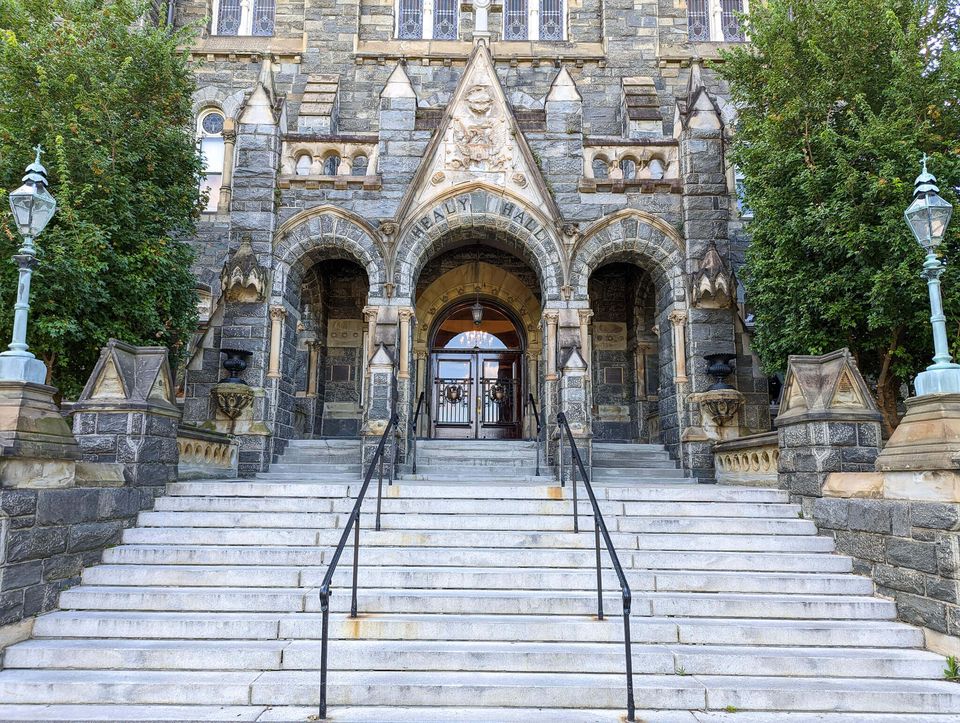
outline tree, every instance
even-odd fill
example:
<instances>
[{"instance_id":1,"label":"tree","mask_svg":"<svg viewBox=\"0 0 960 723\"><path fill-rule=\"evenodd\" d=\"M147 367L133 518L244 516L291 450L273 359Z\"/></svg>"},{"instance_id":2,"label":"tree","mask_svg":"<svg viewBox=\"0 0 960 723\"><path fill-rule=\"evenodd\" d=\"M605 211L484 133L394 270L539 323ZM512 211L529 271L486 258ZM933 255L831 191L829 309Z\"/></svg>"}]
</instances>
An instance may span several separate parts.
<instances>
[{"instance_id":1,"label":"tree","mask_svg":"<svg viewBox=\"0 0 960 723\"><path fill-rule=\"evenodd\" d=\"M889 430L897 423L897 397L904 382L931 362L932 346L926 285L918 276L924 255L902 220L924 152L930 154L930 170L938 176L943 196L955 204L960 175L960 33L956 0L771 0L753 5L747 23L751 45L725 53L716 70L729 84L739 115L731 157L745 176L745 202L754 212L743 279L757 320L753 346L768 371L783 371L789 354L823 353L842 346L850 347L863 373L874 383ZM942 281L948 318L960 322L960 275L950 266ZM950 257L959 246L957 233L949 234L943 252Z\"/></svg>"},{"instance_id":2,"label":"tree","mask_svg":"<svg viewBox=\"0 0 960 723\"><path fill-rule=\"evenodd\" d=\"M6 193L18 186L35 144L41 143L59 211L37 242L39 265L34 274L28 342L33 352L47 363L50 381L67 397L81 390L104 342L112 336L131 343L169 346L176 361L195 325L197 300L190 247L182 240L193 231L200 209L198 190L201 169L191 131L193 80L187 57L181 49L187 38L141 22L144 8L132 0L0 0L0 209L0 344L10 337L17 270L9 260L20 242L9 213Z\"/></svg>"}]
</instances>

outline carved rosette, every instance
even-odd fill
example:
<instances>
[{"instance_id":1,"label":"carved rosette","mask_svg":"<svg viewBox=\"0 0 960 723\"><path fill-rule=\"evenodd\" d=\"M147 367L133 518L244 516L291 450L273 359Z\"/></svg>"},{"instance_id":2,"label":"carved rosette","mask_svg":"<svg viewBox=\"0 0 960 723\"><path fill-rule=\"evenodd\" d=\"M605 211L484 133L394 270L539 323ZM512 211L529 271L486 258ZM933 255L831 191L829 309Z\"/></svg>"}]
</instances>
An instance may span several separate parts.
<instances>
[{"instance_id":1,"label":"carved rosette","mask_svg":"<svg viewBox=\"0 0 960 723\"><path fill-rule=\"evenodd\" d=\"M252 403L254 396L253 390L246 384L224 383L216 385L213 389L213 394L218 409L231 420L237 420L245 409Z\"/></svg>"}]
</instances>

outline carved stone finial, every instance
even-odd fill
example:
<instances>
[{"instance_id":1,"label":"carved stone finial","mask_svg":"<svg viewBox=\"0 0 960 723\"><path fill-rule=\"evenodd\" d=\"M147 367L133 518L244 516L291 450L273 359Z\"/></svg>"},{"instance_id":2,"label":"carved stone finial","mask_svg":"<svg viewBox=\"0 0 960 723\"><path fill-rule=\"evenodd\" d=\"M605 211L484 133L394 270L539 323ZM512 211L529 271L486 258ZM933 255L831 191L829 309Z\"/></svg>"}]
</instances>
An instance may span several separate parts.
<instances>
[{"instance_id":1,"label":"carved stone finial","mask_svg":"<svg viewBox=\"0 0 960 723\"><path fill-rule=\"evenodd\" d=\"M693 305L699 308L711 308L716 309L729 307L733 301L733 278L720 256L715 244L711 244L700 263L700 269L691 277L691 288Z\"/></svg>"},{"instance_id":2,"label":"carved stone finial","mask_svg":"<svg viewBox=\"0 0 960 723\"><path fill-rule=\"evenodd\" d=\"M267 270L260 265L252 247L252 239L248 234L241 238L241 244L235 253L225 263L221 273L221 290L229 301L250 302L256 302L263 301L266 297L267 283Z\"/></svg>"}]
</instances>

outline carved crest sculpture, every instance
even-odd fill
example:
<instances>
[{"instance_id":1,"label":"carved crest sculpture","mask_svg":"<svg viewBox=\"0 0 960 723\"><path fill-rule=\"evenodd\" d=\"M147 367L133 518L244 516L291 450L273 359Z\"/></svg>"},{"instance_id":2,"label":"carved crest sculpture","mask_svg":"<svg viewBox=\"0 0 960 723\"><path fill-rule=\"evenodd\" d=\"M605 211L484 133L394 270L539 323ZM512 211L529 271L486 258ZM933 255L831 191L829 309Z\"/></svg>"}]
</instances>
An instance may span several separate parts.
<instances>
[{"instance_id":1,"label":"carved crest sculpture","mask_svg":"<svg viewBox=\"0 0 960 723\"><path fill-rule=\"evenodd\" d=\"M454 170L469 169L492 171L502 170L511 164L512 156L507 139L507 119L501 115L494 113L494 98L487 85L477 84L469 88L463 98L465 108L469 113L459 114L453 118L452 129L453 148L448 166Z\"/></svg>"}]
</instances>

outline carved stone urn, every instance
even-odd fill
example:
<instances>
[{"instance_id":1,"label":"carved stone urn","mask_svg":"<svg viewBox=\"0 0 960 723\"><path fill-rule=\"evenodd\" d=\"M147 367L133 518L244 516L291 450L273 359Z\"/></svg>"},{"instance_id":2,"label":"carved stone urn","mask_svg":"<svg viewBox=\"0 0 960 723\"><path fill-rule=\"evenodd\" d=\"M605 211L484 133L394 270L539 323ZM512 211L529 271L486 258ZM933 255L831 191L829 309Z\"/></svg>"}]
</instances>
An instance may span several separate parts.
<instances>
[{"instance_id":1,"label":"carved stone urn","mask_svg":"<svg viewBox=\"0 0 960 723\"><path fill-rule=\"evenodd\" d=\"M220 380L219 384L233 384L246 385L247 383L239 376L247 367L247 359L252 356L252 352L245 350L223 348L220 352L226 356L223 365L227 372L227 377Z\"/></svg>"},{"instance_id":2,"label":"carved stone urn","mask_svg":"<svg viewBox=\"0 0 960 723\"><path fill-rule=\"evenodd\" d=\"M726 353L708 354L703 357L707 363L707 373L714 378L714 383L707 389L712 390L729 390L734 389L724 381L733 371L733 367L732 363L736 358L736 354Z\"/></svg>"}]
</instances>

